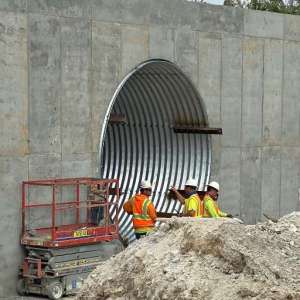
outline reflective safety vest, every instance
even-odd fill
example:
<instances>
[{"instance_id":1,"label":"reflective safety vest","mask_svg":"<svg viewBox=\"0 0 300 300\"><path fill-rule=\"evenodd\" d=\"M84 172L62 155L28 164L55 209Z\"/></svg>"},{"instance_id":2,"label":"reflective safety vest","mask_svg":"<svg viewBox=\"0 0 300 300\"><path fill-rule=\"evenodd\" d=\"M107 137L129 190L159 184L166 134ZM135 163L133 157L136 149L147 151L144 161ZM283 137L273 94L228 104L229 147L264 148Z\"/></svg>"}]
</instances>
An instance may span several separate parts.
<instances>
[{"instance_id":1,"label":"reflective safety vest","mask_svg":"<svg viewBox=\"0 0 300 300\"><path fill-rule=\"evenodd\" d=\"M221 211L217 203L212 197L207 194L204 197L203 202L204 210L203 217L216 217L214 218L222 217L226 217L227 215L227 214ZM209 204L212 204L212 209L211 214L208 210L205 204ZM210 202L208 203L206 202Z\"/></svg>"},{"instance_id":2,"label":"reflective safety vest","mask_svg":"<svg viewBox=\"0 0 300 300\"><path fill-rule=\"evenodd\" d=\"M199 197L200 207L200 216L203 217L204 215L204 200Z\"/></svg>"},{"instance_id":3,"label":"reflective safety vest","mask_svg":"<svg viewBox=\"0 0 300 300\"><path fill-rule=\"evenodd\" d=\"M132 199L133 221L133 226L135 229L147 227L154 227L155 224L148 214L148 208L151 202L151 201L147 196L142 194L137 194L139 195L135 195Z\"/></svg>"},{"instance_id":4,"label":"reflective safety vest","mask_svg":"<svg viewBox=\"0 0 300 300\"><path fill-rule=\"evenodd\" d=\"M203 201L202 201L197 193L195 193L185 200L184 213L188 213L188 211L193 210L195 211L195 216L193 217L201 217L203 214Z\"/></svg>"}]
</instances>

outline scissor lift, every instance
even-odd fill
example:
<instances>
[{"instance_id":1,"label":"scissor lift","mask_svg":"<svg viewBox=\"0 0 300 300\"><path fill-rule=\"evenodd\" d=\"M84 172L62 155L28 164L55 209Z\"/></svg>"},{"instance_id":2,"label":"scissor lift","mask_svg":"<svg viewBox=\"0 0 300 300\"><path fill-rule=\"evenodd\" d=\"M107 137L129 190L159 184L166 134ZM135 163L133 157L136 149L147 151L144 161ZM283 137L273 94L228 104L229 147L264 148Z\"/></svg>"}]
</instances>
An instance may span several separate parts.
<instances>
[{"instance_id":1,"label":"scissor lift","mask_svg":"<svg viewBox=\"0 0 300 300\"><path fill-rule=\"evenodd\" d=\"M35 180L22 182L22 230L21 243L25 248L25 256L20 271L17 289L20 295L32 293L46 295L51 299L59 299L64 295L76 293L89 273L102 261L112 255L122 251L122 245L119 239L118 214L119 186L117 179L74 178Z\"/></svg>"}]
</instances>

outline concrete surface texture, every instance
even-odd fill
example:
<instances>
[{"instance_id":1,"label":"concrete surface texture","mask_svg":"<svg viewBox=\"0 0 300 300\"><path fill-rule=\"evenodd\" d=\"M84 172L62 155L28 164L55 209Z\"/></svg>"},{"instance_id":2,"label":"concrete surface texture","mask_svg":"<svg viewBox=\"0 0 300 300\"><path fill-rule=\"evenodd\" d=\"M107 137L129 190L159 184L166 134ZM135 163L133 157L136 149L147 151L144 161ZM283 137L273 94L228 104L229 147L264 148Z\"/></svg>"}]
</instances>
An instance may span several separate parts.
<instances>
[{"instance_id":1,"label":"concrete surface texture","mask_svg":"<svg viewBox=\"0 0 300 300\"><path fill-rule=\"evenodd\" d=\"M143 61L152 58L167 59L180 67L196 86L205 103L210 127L223 127L224 136L212 136L212 149L213 153L212 178L221 182L221 204L224 209L238 214L248 223L254 223L260 220L263 212L276 217L295 210L297 204L300 181L300 17L268 13L201 4L177 0L0 0L0 196L1 225L0 230L0 299L14 294L18 265L21 260L22 252L19 245L20 213L20 182L28 178L89 176L97 174L99 137L108 105L117 86L128 72Z\"/></svg>"}]
</instances>

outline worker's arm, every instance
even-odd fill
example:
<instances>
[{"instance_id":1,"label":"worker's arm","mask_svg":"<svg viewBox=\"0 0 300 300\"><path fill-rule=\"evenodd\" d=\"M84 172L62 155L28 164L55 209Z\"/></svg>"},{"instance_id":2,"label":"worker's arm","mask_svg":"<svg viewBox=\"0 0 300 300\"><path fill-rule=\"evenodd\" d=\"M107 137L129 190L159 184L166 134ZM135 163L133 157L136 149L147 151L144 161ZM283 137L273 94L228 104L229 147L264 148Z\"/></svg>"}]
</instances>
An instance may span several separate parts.
<instances>
[{"instance_id":1,"label":"worker's arm","mask_svg":"<svg viewBox=\"0 0 300 300\"><path fill-rule=\"evenodd\" d=\"M132 201L134 200L131 198L126 202L124 203L123 208L125 212L129 214L133 214Z\"/></svg>"},{"instance_id":2,"label":"worker's arm","mask_svg":"<svg viewBox=\"0 0 300 300\"><path fill-rule=\"evenodd\" d=\"M156 211L156 210L152 202L151 202L148 207L148 208L147 212L151 219L155 222L157 218Z\"/></svg>"},{"instance_id":3,"label":"worker's arm","mask_svg":"<svg viewBox=\"0 0 300 300\"><path fill-rule=\"evenodd\" d=\"M221 210L217 204L217 212L220 217L225 217L232 218L232 215L221 211Z\"/></svg>"},{"instance_id":4,"label":"worker's arm","mask_svg":"<svg viewBox=\"0 0 300 300\"><path fill-rule=\"evenodd\" d=\"M184 205L185 203L185 198L179 193L175 187L171 187L170 190L174 192L177 198L181 203L182 204Z\"/></svg>"},{"instance_id":5,"label":"worker's arm","mask_svg":"<svg viewBox=\"0 0 300 300\"><path fill-rule=\"evenodd\" d=\"M207 200L205 200L204 203L205 208L208 212L210 216L210 217L214 218L218 218L221 216L219 216L217 211L213 202L213 200L209 199Z\"/></svg>"},{"instance_id":6,"label":"worker's arm","mask_svg":"<svg viewBox=\"0 0 300 300\"><path fill-rule=\"evenodd\" d=\"M197 216L196 215L196 211L192 210L188 210L190 211L186 211L188 212L184 214L184 216L193 217Z\"/></svg>"},{"instance_id":7,"label":"worker's arm","mask_svg":"<svg viewBox=\"0 0 300 300\"><path fill-rule=\"evenodd\" d=\"M219 208L218 210L218 215L221 217L226 217L231 215L226 214L228 213L222 212Z\"/></svg>"}]
</instances>

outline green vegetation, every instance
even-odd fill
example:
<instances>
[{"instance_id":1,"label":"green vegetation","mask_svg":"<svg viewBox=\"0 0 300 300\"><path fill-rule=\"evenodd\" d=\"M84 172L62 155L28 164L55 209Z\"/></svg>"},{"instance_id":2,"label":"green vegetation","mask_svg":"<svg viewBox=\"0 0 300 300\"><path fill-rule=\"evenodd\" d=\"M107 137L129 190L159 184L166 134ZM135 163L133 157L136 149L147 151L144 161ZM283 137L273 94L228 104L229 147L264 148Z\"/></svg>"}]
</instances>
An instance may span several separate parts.
<instances>
[{"instance_id":1,"label":"green vegetation","mask_svg":"<svg viewBox=\"0 0 300 300\"><path fill-rule=\"evenodd\" d=\"M250 0L250 2L248 2L241 0L224 0L224 5L229 6L247 8L257 10L267 11L281 13L289 14L300 15L300 0L288 0L288 2L286 2L282 0Z\"/></svg>"}]
</instances>

